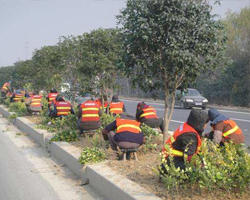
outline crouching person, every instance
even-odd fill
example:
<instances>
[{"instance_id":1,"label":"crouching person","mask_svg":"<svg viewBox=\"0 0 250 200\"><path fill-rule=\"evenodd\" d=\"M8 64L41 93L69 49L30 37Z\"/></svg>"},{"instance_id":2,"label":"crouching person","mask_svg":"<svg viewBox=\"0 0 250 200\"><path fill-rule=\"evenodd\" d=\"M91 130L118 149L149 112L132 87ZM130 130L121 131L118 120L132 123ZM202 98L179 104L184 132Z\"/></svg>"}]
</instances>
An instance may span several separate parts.
<instances>
[{"instance_id":1,"label":"crouching person","mask_svg":"<svg viewBox=\"0 0 250 200\"><path fill-rule=\"evenodd\" d=\"M25 103L27 107L28 112L31 113L37 114L37 113L41 112L43 108L42 99L43 97L41 95L37 95L37 93L33 93L33 95L32 95L28 98L27 99L25 102Z\"/></svg>"},{"instance_id":2,"label":"crouching person","mask_svg":"<svg viewBox=\"0 0 250 200\"><path fill-rule=\"evenodd\" d=\"M166 160L168 165L170 165L171 160L170 162L169 155L173 156L173 163L176 168L185 169L185 161L186 161L190 162L192 158L193 155L198 154L202 143L201 138L202 133L204 130L205 126L208 121L208 117L207 113L201 110L192 109L188 118L186 122L179 127L174 133L173 136L170 136L165 145L162 152L163 156ZM161 165L163 173L167 173L166 169L164 164Z\"/></svg>"},{"instance_id":3,"label":"crouching person","mask_svg":"<svg viewBox=\"0 0 250 200\"><path fill-rule=\"evenodd\" d=\"M102 132L103 136L105 140L109 140L111 148L114 151L113 158L117 158L118 154L118 151L117 146L121 149L136 149L140 147L145 141L145 138L140 128L141 123L136 121L132 116L125 116L124 114L120 114L122 115L114 121L103 129Z\"/></svg>"},{"instance_id":4,"label":"crouching person","mask_svg":"<svg viewBox=\"0 0 250 200\"><path fill-rule=\"evenodd\" d=\"M70 102L66 101L65 100L62 96L58 95L57 95L56 99L51 103L51 107L52 111L51 114L52 118L62 118L69 115L70 113L73 114L74 114L74 111Z\"/></svg>"},{"instance_id":5,"label":"crouching person","mask_svg":"<svg viewBox=\"0 0 250 200\"><path fill-rule=\"evenodd\" d=\"M136 117L137 121L138 121L147 125L152 128L160 128L161 132L163 132L164 127L163 123L163 119L162 118L158 118L157 113L156 115L156 110L152 107L148 105L143 101L143 102L138 103L136 113Z\"/></svg>"},{"instance_id":6,"label":"crouching person","mask_svg":"<svg viewBox=\"0 0 250 200\"><path fill-rule=\"evenodd\" d=\"M78 123L78 128L80 131L80 135L82 135L84 131L97 130L99 127L100 129L101 123L100 116L102 115L102 111L98 103L97 103L92 99L90 99L78 106L78 112L77 114L78 118L77 125Z\"/></svg>"}]
</instances>

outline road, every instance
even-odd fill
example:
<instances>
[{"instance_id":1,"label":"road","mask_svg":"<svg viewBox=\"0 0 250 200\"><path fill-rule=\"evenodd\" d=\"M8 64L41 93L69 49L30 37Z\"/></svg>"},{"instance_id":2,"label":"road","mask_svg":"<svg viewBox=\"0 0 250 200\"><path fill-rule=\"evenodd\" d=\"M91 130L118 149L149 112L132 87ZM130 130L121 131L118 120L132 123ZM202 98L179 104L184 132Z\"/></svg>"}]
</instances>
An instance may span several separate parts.
<instances>
[{"instance_id":1,"label":"road","mask_svg":"<svg viewBox=\"0 0 250 200\"><path fill-rule=\"evenodd\" d=\"M0 115L0 181L0 200L84 200L103 200L88 186L81 186L81 180L75 175L70 172L67 167L66 167L61 164L41 147L13 126L9 124L7 120Z\"/></svg>"},{"instance_id":2,"label":"road","mask_svg":"<svg viewBox=\"0 0 250 200\"><path fill-rule=\"evenodd\" d=\"M242 130L245 136L246 140L245 142L247 146L250 146L250 112L228 109L218 109L221 113L230 118L234 120ZM180 107L175 107L174 110L173 116L171 121L170 124L169 130L173 131L184 122L186 121L189 115L190 109L181 110ZM124 102L128 113L135 115L137 103L140 101L122 99ZM147 103L155 108L159 117L164 117L164 105L161 103L145 102ZM206 132L210 131L210 127L208 124L204 132Z\"/></svg>"}]
</instances>

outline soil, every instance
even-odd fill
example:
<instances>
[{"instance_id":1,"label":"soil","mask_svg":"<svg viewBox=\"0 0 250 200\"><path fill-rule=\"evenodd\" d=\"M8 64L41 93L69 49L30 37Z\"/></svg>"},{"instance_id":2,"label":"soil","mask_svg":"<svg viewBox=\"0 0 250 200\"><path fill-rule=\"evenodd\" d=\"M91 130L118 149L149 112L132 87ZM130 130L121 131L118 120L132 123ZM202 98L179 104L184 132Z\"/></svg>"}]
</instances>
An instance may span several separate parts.
<instances>
[{"instance_id":1,"label":"soil","mask_svg":"<svg viewBox=\"0 0 250 200\"><path fill-rule=\"evenodd\" d=\"M157 173L157 167L160 163L159 154L158 152L149 152L146 154L138 152L137 154L138 158L138 162L132 159L128 161L108 161L107 164L113 169L127 178L135 182L152 193L158 196L164 200L173 200L177 199L190 200L222 200L226 199L235 200L245 200L250 199L250 194L249 189L245 194L234 193L230 193L226 191L219 190L215 191L198 190L197 188L179 189L179 191L175 190L177 189L168 190L164 187L164 183L161 182Z\"/></svg>"},{"instance_id":2,"label":"soil","mask_svg":"<svg viewBox=\"0 0 250 200\"><path fill-rule=\"evenodd\" d=\"M107 149L107 142L104 141L102 135L97 134L93 136L86 136L75 142L70 143L75 146L80 150L85 147L90 147L97 146L103 149L107 156L107 160L109 160L105 163L120 174L133 181L149 191L154 194L158 196L164 200L175 200L179 199L188 200L222 200L226 199L233 200L245 200L250 199L250 190L243 194L235 193L228 193L230 192L220 190L214 191L199 190L196 188L181 189L177 190L176 189L168 190L164 187L164 183L160 182L159 177L157 173L158 172L157 167L160 163L160 159L159 154L161 148L159 144L158 151L150 151L146 153L142 151L137 151L138 163L133 157L129 160L125 161L119 160L115 160L114 156L111 149ZM30 116L25 117L38 125L40 121L39 115L38 117ZM122 156L120 152L120 159Z\"/></svg>"}]
</instances>

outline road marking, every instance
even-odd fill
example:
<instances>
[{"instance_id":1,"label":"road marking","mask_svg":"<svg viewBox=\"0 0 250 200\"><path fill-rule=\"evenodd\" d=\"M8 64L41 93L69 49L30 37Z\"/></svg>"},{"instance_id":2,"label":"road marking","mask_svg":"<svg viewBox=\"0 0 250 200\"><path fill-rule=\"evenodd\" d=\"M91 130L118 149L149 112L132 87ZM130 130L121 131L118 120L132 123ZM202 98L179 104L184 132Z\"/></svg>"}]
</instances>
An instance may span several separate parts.
<instances>
[{"instance_id":1,"label":"road marking","mask_svg":"<svg viewBox=\"0 0 250 200\"><path fill-rule=\"evenodd\" d=\"M250 113L246 112L240 112L236 111L238 112L234 111L224 110L219 110L217 111L225 112L229 112L241 114L245 114L250 115Z\"/></svg>"},{"instance_id":2,"label":"road marking","mask_svg":"<svg viewBox=\"0 0 250 200\"><path fill-rule=\"evenodd\" d=\"M217 111L225 112L229 112L233 113L242 114L250 115L250 113L248 112L241 112L237 111L223 110L219 110ZM153 103L155 102L148 101L149 104L161 105L165 106L164 105L163 103ZM130 100L120 99L124 101L135 102L140 102L142 101L134 100ZM161 110L165 110L163 109L158 109ZM176 106L174 107L178 107L180 106Z\"/></svg>"},{"instance_id":3,"label":"road marking","mask_svg":"<svg viewBox=\"0 0 250 200\"><path fill-rule=\"evenodd\" d=\"M173 120L169 120L172 122L179 123L183 124L185 122Z\"/></svg>"},{"instance_id":4,"label":"road marking","mask_svg":"<svg viewBox=\"0 0 250 200\"><path fill-rule=\"evenodd\" d=\"M239 119L235 118L230 118L230 119L238 121L249 122L250 122L250 120Z\"/></svg>"}]
</instances>

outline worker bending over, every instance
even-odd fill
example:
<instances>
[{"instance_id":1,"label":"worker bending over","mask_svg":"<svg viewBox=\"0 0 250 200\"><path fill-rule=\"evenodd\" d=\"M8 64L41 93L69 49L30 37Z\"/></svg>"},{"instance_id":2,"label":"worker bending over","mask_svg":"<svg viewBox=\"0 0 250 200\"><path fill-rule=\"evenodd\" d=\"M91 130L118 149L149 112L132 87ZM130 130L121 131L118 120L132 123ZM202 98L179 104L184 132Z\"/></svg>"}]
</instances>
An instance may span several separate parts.
<instances>
[{"instance_id":1,"label":"worker bending over","mask_svg":"<svg viewBox=\"0 0 250 200\"><path fill-rule=\"evenodd\" d=\"M84 131L95 130L99 128L100 128L101 124L100 116L102 115L102 110L99 105L99 104L95 102L93 98L84 102L80 105L78 107L78 114L77 112L78 119L77 124L80 131L80 135L82 135Z\"/></svg>"},{"instance_id":2,"label":"worker bending over","mask_svg":"<svg viewBox=\"0 0 250 200\"><path fill-rule=\"evenodd\" d=\"M148 105L143 101L143 102L138 103L136 113L136 117L137 121L138 121L147 125L152 128L156 128L159 127L163 133L164 124L163 126L163 120L162 118L158 118L156 111L153 107Z\"/></svg>"},{"instance_id":3,"label":"worker bending over","mask_svg":"<svg viewBox=\"0 0 250 200\"><path fill-rule=\"evenodd\" d=\"M223 145L224 143L228 141L232 141L233 143L238 144L244 143L245 138L243 134L241 129L238 126L235 121L234 121L220 113L217 109L213 108L210 108L208 112L209 119L211 122L210 124L212 128L212 131L204 136L210 139L217 144Z\"/></svg>"}]
</instances>

